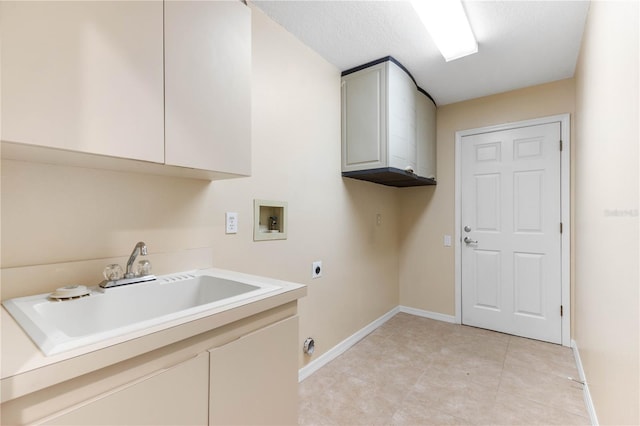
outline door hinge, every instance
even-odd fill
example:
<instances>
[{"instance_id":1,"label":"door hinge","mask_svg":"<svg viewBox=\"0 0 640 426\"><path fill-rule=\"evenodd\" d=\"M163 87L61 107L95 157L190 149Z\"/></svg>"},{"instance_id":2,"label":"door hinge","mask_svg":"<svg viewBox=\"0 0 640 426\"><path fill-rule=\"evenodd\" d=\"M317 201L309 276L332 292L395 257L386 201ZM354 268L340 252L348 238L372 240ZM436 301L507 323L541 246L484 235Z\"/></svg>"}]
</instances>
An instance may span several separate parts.
<instances>
[{"instance_id":1,"label":"door hinge","mask_svg":"<svg viewBox=\"0 0 640 426\"><path fill-rule=\"evenodd\" d=\"M559 142L560 151L563 151L563 142L561 139Z\"/></svg>"},{"instance_id":2,"label":"door hinge","mask_svg":"<svg viewBox=\"0 0 640 426\"><path fill-rule=\"evenodd\" d=\"M560 226L560 232L562 235L563 231L563 224L561 221Z\"/></svg>"},{"instance_id":3,"label":"door hinge","mask_svg":"<svg viewBox=\"0 0 640 426\"><path fill-rule=\"evenodd\" d=\"M560 315L562 318L563 314L563 307L561 304L560 309Z\"/></svg>"}]
</instances>

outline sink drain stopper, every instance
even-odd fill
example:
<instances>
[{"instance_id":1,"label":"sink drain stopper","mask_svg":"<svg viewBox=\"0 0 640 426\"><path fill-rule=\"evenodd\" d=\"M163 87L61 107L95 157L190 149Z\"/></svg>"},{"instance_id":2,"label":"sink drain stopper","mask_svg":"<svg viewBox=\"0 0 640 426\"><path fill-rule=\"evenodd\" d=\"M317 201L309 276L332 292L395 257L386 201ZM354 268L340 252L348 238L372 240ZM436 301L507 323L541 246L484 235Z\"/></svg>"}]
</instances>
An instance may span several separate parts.
<instances>
[{"instance_id":1,"label":"sink drain stopper","mask_svg":"<svg viewBox=\"0 0 640 426\"><path fill-rule=\"evenodd\" d=\"M70 285L56 289L56 291L50 294L50 298L58 300L65 300L78 298L86 296L90 294L90 290L86 286L82 285Z\"/></svg>"}]
</instances>

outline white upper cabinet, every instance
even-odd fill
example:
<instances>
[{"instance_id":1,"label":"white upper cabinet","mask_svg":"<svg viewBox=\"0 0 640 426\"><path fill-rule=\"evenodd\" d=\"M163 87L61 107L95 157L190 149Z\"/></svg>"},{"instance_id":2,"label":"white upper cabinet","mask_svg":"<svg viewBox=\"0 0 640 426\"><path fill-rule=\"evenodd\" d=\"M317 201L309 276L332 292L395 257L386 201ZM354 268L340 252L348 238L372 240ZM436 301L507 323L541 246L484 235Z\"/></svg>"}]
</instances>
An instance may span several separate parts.
<instances>
[{"instance_id":1,"label":"white upper cabinet","mask_svg":"<svg viewBox=\"0 0 640 426\"><path fill-rule=\"evenodd\" d=\"M435 184L435 104L428 96L420 92L410 74L394 58L387 57L342 73L342 168L343 176L370 181L392 186L417 186Z\"/></svg>"},{"instance_id":2,"label":"white upper cabinet","mask_svg":"<svg viewBox=\"0 0 640 426\"><path fill-rule=\"evenodd\" d=\"M162 163L164 159L163 128L163 7L162 2L60 2L2 1L0 5L2 40L1 84L2 88L2 140L40 146Z\"/></svg>"},{"instance_id":3,"label":"white upper cabinet","mask_svg":"<svg viewBox=\"0 0 640 426\"><path fill-rule=\"evenodd\" d=\"M248 175L251 170L251 13L249 8L239 1L165 1L165 113L166 163L170 165Z\"/></svg>"},{"instance_id":4,"label":"white upper cabinet","mask_svg":"<svg viewBox=\"0 0 640 426\"><path fill-rule=\"evenodd\" d=\"M387 113L386 109L387 89L387 63L381 63L342 77L342 171L348 171L387 167Z\"/></svg>"},{"instance_id":5,"label":"white upper cabinet","mask_svg":"<svg viewBox=\"0 0 640 426\"><path fill-rule=\"evenodd\" d=\"M416 121L416 85L408 74L393 62L387 62L388 78L388 109L387 113L388 119L388 166L397 169L413 172L417 172Z\"/></svg>"},{"instance_id":6,"label":"white upper cabinet","mask_svg":"<svg viewBox=\"0 0 640 426\"><path fill-rule=\"evenodd\" d=\"M419 90L416 96L417 138L417 175L436 181L436 106L427 94Z\"/></svg>"},{"instance_id":7,"label":"white upper cabinet","mask_svg":"<svg viewBox=\"0 0 640 426\"><path fill-rule=\"evenodd\" d=\"M416 170L416 87L411 78L399 67L390 60L343 76L342 83L343 171L352 171L383 167L391 167L403 170Z\"/></svg>"},{"instance_id":8,"label":"white upper cabinet","mask_svg":"<svg viewBox=\"0 0 640 426\"><path fill-rule=\"evenodd\" d=\"M251 9L239 1L140 1L0 2L2 47L1 82L3 157L114 169L214 179L251 174Z\"/></svg>"}]
</instances>

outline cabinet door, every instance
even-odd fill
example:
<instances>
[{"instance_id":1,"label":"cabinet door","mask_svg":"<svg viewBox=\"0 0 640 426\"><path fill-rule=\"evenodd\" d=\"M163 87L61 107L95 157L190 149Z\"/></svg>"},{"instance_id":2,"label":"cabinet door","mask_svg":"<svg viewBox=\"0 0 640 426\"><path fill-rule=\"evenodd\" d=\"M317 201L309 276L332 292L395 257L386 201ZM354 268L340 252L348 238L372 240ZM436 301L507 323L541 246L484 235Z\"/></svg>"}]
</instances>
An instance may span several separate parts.
<instances>
[{"instance_id":1,"label":"cabinet door","mask_svg":"<svg viewBox=\"0 0 640 426\"><path fill-rule=\"evenodd\" d=\"M251 20L250 9L239 1L176 1L165 1L165 144L166 164L199 169L249 175L251 171Z\"/></svg>"},{"instance_id":2,"label":"cabinet door","mask_svg":"<svg viewBox=\"0 0 640 426\"><path fill-rule=\"evenodd\" d=\"M417 151L418 155L417 162L417 174L422 177L436 179L436 105L424 94L418 91L417 98Z\"/></svg>"},{"instance_id":3,"label":"cabinet door","mask_svg":"<svg viewBox=\"0 0 640 426\"><path fill-rule=\"evenodd\" d=\"M297 348L298 332L298 316L279 322L250 334L228 344L210 351L210 425L286 425L297 424L298 398L298 352Z\"/></svg>"},{"instance_id":4,"label":"cabinet door","mask_svg":"<svg viewBox=\"0 0 640 426\"><path fill-rule=\"evenodd\" d=\"M44 424L59 425L153 425L206 424L208 419L208 378L209 360L208 353L203 353L194 358L136 381L64 412L57 416L45 420Z\"/></svg>"},{"instance_id":5,"label":"cabinet door","mask_svg":"<svg viewBox=\"0 0 640 426\"><path fill-rule=\"evenodd\" d=\"M0 6L0 25L2 29L1 100L2 140L90 153L158 162L164 162L163 131L163 8L162 1L111 2L1 1Z\"/></svg>"},{"instance_id":6,"label":"cabinet door","mask_svg":"<svg viewBox=\"0 0 640 426\"><path fill-rule=\"evenodd\" d=\"M342 171L353 171L387 167L387 123L386 119L387 107L387 75L386 64L382 63L343 77L342 82Z\"/></svg>"},{"instance_id":7,"label":"cabinet door","mask_svg":"<svg viewBox=\"0 0 640 426\"><path fill-rule=\"evenodd\" d=\"M417 158L416 135L416 87L410 76L393 62L387 62L389 87L388 91L389 101L388 113L389 157L389 167L417 172L416 156Z\"/></svg>"}]
</instances>

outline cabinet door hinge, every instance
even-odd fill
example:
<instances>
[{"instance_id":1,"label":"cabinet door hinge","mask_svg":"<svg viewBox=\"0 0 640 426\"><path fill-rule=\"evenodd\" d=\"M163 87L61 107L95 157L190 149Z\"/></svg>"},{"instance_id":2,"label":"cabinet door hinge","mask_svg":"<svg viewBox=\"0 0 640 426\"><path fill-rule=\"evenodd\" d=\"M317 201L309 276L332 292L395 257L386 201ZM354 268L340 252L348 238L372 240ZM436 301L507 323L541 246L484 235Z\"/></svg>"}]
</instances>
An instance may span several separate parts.
<instances>
[{"instance_id":1,"label":"cabinet door hinge","mask_svg":"<svg viewBox=\"0 0 640 426\"><path fill-rule=\"evenodd\" d=\"M563 315L563 307L561 304L560 309L560 314L562 318Z\"/></svg>"}]
</instances>

